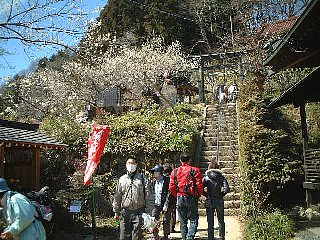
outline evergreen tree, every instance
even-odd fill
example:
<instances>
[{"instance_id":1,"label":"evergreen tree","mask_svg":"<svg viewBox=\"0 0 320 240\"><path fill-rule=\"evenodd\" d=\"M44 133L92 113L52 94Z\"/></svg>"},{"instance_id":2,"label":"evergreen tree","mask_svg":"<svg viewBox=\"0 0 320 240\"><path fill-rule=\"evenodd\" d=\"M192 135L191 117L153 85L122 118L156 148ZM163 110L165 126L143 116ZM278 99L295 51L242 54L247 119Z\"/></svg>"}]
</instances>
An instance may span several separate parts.
<instances>
[{"instance_id":1,"label":"evergreen tree","mask_svg":"<svg viewBox=\"0 0 320 240\"><path fill-rule=\"evenodd\" d=\"M102 23L102 28L104 32L109 32L119 37L126 37L133 34L135 37L134 39L141 43L147 39L154 36L161 36L167 44L177 40L180 41L185 48L189 48L195 43L197 35L197 25L195 20L191 18L191 17L187 10L183 8L183 1L179 0L165 0L160 2L155 0L144 1L124 0L111 0L101 12L99 18Z\"/></svg>"}]
</instances>

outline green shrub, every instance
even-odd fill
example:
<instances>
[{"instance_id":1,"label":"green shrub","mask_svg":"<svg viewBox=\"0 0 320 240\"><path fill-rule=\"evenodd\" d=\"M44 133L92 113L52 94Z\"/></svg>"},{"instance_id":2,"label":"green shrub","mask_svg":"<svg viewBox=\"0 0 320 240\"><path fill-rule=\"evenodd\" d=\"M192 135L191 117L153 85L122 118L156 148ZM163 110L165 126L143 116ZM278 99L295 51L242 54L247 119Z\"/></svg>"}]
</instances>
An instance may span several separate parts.
<instances>
[{"instance_id":1,"label":"green shrub","mask_svg":"<svg viewBox=\"0 0 320 240\"><path fill-rule=\"evenodd\" d=\"M276 211L276 212L264 214L257 217L252 217L247 220L245 224L244 235L244 239L247 240L288 240L293 234L294 230L293 226L293 222L287 216L280 213Z\"/></svg>"},{"instance_id":2,"label":"green shrub","mask_svg":"<svg viewBox=\"0 0 320 240\"><path fill-rule=\"evenodd\" d=\"M173 109L164 110L155 105L150 105L142 109L135 111L126 112L120 115L115 115L108 113L102 111L94 120L95 124L111 125L111 132L102 156L100 165L95 174L95 185L99 190L99 196L97 196L97 215L102 216L107 216L112 214L111 203L114 192L116 181L120 175L125 174L125 161L127 156L133 154L141 160L139 168L143 171L150 168L156 162L161 162L164 158L168 158L173 162L176 158L177 154L183 151L189 151L192 155L199 136L199 128L202 118L202 105L197 106L185 104L179 104ZM83 175L86 164L87 139L91 130L90 123L80 123L73 119L64 115L58 115L60 116L48 117L42 122L41 129L47 134L68 145L65 151L47 150L43 152L41 161L41 176L46 177L41 180L41 184L50 186L55 192L59 190L67 190L69 194L59 194L59 203L66 207L70 204L71 198L83 201L83 218L85 218L90 208L90 201L91 197L89 188L83 185Z\"/></svg>"},{"instance_id":3,"label":"green shrub","mask_svg":"<svg viewBox=\"0 0 320 240\"><path fill-rule=\"evenodd\" d=\"M303 173L302 168L302 159L299 150L302 147L297 144L297 135L299 135L296 124L288 119L279 109L272 109L268 107L270 101L259 89L256 82L252 79L245 82L241 87L242 90L239 96L239 107L238 105L239 117L240 160L242 175L242 193L241 197L242 203L242 211L245 216L256 216L261 210L265 210L271 207L288 207L285 205L295 204L296 198L287 199L288 195L302 193L302 188L296 187L302 185L297 183Z\"/></svg>"}]
</instances>

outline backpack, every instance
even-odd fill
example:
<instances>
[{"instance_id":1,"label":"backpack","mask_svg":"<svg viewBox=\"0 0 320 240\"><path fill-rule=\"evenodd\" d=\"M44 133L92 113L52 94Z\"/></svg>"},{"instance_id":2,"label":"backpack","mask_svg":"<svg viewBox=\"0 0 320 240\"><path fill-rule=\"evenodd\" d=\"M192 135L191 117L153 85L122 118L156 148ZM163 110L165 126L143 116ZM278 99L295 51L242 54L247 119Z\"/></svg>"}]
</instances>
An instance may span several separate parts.
<instances>
[{"instance_id":1,"label":"backpack","mask_svg":"<svg viewBox=\"0 0 320 240\"><path fill-rule=\"evenodd\" d=\"M187 195L187 196L194 197L199 197L199 194L197 185L195 177L196 176L196 172L192 167L189 173L187 180L184 186L183 187L183 193ZM179 188L178 184L177 175L178 170L177 167L174 171L174 180L177 192L179 192Z\"/></svg>"},{"instance_id":2,"label":"backpack","mask_svg":"<svg viewBox=\"0 0 320 240\"><path fill-rule=\"evenodd\" d=\"M32 191L27 193L24 195L28 198L35 208L38 214L38 218L37 216L34 217L38 220L42 222L48 222L52 221L53 215L53 210L51 202L49 198L43 193L39 192Z\"/></svg>"}]
</instances>

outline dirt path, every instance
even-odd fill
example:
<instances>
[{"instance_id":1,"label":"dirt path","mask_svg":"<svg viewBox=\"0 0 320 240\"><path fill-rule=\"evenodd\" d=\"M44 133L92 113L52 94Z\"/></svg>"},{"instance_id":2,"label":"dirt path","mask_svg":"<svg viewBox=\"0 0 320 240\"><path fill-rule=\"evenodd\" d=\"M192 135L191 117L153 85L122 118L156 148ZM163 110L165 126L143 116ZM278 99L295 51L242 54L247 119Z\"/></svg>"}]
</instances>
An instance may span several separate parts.
<instances>
[{"instance_id":1,"label":"dirt path","mask_svg":"<svg viewBox=\"0 0 320 240\"><path fill-rule=\"evenodd\" d=\"M226 230L226 240L242 240L241 224L238 218L234 216L225 216ZM196 237L197 240L206 240L208 239L207 234L207 223L206 216L200 216L198 230ZM180 228L179 223L177 223L176 228L177 232L175 233L171 233L170 235L170 239L177 239L175 240L181 239ZM218 227L217 223L218 223L217 219L215 219L215 234L216 240L219 240L218 235ZM163 237L162 232L160 232L160 237ZM151 239L149 235L147 239Z\"/></svg>"}]
</instances>

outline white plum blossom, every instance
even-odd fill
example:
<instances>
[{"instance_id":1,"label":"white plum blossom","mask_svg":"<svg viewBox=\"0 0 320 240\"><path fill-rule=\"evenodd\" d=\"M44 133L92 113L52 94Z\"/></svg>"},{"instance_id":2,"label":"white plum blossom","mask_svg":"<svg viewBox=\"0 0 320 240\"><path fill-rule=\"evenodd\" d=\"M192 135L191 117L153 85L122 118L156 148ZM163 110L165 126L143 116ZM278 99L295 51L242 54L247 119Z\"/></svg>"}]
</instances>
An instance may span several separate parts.
<instances>
[{"instance_id":1,"label":"white plum blossom","mask_svg":"<svg viewBox=\"0 0 320 240\"><path fill-rule=\"evenodd\" d=\"M163 74L168 71L173 75L190 72L194 64L182 53L179 42L175 42L168 46L164 45L161 39L155 39L146 43L141 46L120 45L116 43L116 39L109 34L102 36L94 36L90 30L81 46L78 56L72 60L65 62L60 70L50 69L46 69L40 70L24 78L20 79L18 89L21 96L21 101L18 112L23 112L40 118L50 112L57 110L75 116L85 104L96 104L98 98L104 91L115 87L123 92L128 93L133 99L142 99L143 91L148 91L158 92L161 83ZM107 49L101 54L94 51L106 45ZM91 26L94 32L100 25L97 23Z\"/></svg>"}]
</instances>

